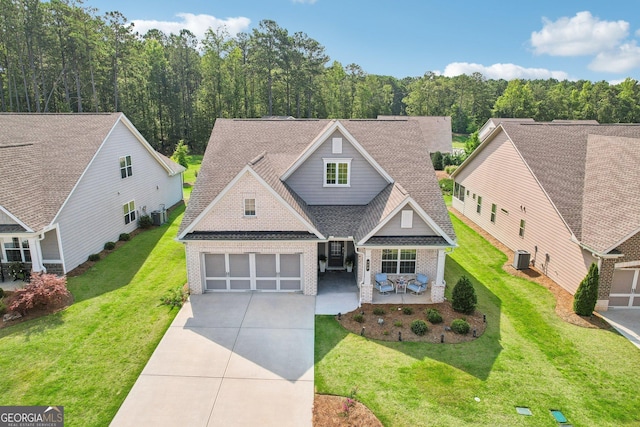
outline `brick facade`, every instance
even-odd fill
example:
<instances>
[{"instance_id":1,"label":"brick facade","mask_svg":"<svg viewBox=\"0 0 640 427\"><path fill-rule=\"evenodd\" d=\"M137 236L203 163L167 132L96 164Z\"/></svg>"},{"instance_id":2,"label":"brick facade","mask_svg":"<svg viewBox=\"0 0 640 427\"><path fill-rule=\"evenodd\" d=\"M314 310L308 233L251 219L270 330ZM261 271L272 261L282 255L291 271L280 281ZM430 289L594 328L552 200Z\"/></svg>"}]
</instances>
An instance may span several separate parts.
<instances>
[{"instance_id":1,"label":"brick facade","mask_svg":"<svg viewBox=\"0 0 640 427\"><path fill-rule=\"evenodd\" d=\"M192 294L201 294L205 290L202 281L204 268L201 264L201 254L206 253L222 254L227 253L235 254L253 252L266 254L299 252L303 254L302 270L303 294L308 295L317 295L317 242L259 242L255 241L221 242L204 241L200 242L186 242L187 271L190 290Z\"/></svg>"},{"instance_id":2,"label":"brick facade","mask_svg":"<svg viewBox=\"0 0 640 427\"><path fill-rule=\"evenodd\" d=\"M628 239L617 248L616 249L624 255L620 258L608 259L603 259L600 266L599 277L598 308L602 308L606 309L606 305L608 305L609 295L611 291L615 269L615 264L625 262L640 261L640 233L638 233Z\"/></svg>"}]
</instances>

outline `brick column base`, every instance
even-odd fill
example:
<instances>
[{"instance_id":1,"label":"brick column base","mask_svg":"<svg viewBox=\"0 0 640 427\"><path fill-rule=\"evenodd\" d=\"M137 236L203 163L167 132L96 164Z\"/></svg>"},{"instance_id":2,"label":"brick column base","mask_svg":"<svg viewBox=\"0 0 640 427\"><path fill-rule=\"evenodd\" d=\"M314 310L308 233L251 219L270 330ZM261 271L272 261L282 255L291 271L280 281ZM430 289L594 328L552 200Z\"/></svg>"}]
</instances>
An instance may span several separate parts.
<instances>
[{"instance_id":1,"label":"brick column base","mask_svg":"<svg viewBox=\"0 0 640 427\"><path fill-rule=\"evenodd\" d=\"M369 285L361 284L360 287L360 293L361 303L372 303L373 287L373 285Z\"/></svg>"},{"instance_id":2,"label":"brick column base","mask_svg":"<svg viewBox=\"0 0 640 427\"><path fill-rule=\"evenodd\" d=\"M445 292L446 282L443 280L441 284L438 284L434 282L432 282L431 287L431 299L432 303L439 303L444 302L444 296Z\"/></svg>"}]
</instances>

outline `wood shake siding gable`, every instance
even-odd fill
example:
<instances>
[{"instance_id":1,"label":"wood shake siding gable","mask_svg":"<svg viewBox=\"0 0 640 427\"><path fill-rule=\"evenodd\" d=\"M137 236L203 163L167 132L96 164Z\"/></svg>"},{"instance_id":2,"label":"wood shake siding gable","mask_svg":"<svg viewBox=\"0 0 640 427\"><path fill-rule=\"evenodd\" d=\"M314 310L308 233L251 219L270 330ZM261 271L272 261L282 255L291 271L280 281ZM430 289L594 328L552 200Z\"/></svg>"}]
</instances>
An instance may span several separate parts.
<instances>
[{"instance_id":1,"label":"wood shake siding gable","mask_svg":"<svg viewBox=\"0 0 640 427\"><path fill-rule=\"evenodd\" d=\"M62 238L62 248L67 272L86 260L88 254L100 252L107 241L116 241L120 233L131 232L137 227L137 218L144 213L142 209L146 207L146 213L159 209L161 203L165 203L167 208L181 200L181 193L177 192L181 185L181 178L179 174L167 179L167 172L122 122L118 122L95 155L93 159L58 215L57 219ZM133 172L132 176L121 179L119 159L124 156L131 156ZM137 213L136 220L125 225L124 218L123 205L134 200Z\"/></svg>"},{"instance_id":2,"label":"wood shake siding gable","mask_svg":"<svg viewBox=\"0 0 640 427\"><path fill-rule=\"evenodd\" d=\"M368 203L388 185L386 181L340 132L336 131L287 179L286 183L310 205L364 205ZM346 187L324 187L324 163L323 159L351 159L350 168L350 185ZM342 138L342 153L338 154L332 153L332 138Z\"/></svg>"},{"instance_id":3,"label":"wood shake siding gable","mask_svg":"<svg viewBox=\"0 0 640 427\"><path fill-rule=\"evenodd\" d=\"M452 206L512 250L528 250L531 254L531 258L537 268L573 294L587 272L591 258L572 240L572 234L510 140L504 132L499 132L455 177L455 182L464 186L469 193L463 203L456 199ZM491 222L491 204L497 204L495 224ZM519 237L520 221L525 220L524 238ZM482 197L482 209L479 215L476 210L478 196Z\"/></svg>"}]
</instances>

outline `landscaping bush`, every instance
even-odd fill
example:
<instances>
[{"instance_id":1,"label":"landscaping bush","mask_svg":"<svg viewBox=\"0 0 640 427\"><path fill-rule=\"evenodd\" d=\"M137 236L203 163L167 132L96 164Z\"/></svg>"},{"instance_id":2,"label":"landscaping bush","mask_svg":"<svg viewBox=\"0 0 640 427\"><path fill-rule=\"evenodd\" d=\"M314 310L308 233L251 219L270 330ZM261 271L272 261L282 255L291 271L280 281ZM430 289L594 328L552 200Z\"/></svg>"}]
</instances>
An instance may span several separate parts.
<instances>
[{"instance_id":1,"label":"landscaping bush","mask_svg":"<svg viewBox=\"0 0 640 427\"><path fill-rule=\"evenodd\" d=\"M106 242L104 245L104 249L107 250L111 250L115 249L116 243L114 242Z\"/></svg>"},{"instance_id":2,"label":"landscaping bush","mask_svg":"<svg viewBox=\"0 0 640 427\"><path fill-rule=\"evenodd\" d=\"M14 279L25 280L28 274L28 273L25 269L25 265L19 261L14 261L9 264L8 269L8 274Z\"/></svg>"},{"instance_id":3,"label":"landscaping bush","mask_svg":"<svg viewBox=\"0 0 640 427\"><path fill-rule=\"evenodd\" d=\"M129 241L130 239L130 234L128 233L121 233L118 240L121 241Z\"/></svg>"},{"instance_id":4,"label":"landscaping bush","mask_svg":"<svg viewBox=\"0 0 640 427\"><path fill-rule=\"evenodd\" d=\"M90 261L95 262L99 261L101 257L99 253L94 253L96 254L91 254L88 256L88 260Z\"/></svg>"},{"instance_id":5,"label":"landscaping bush","mask_svg":"<svg viewBox=\"0 0 640 427\"><path fill-rule=\"evenodd\" d=\"M477 304L477 297L474 288L470 281L466 276L462 276L456 284L452 292L452 307L455 311L464 313L465 314L472 314L474 311Z\"/></svg>"},{"instance_id":6,"label":"landscaping bush","mask_svg":"<svg viewBox=\"0 0 640 427\"><path fill-rule=\"evenodd\" d=\"M426 322L420 319L413 320L410 326L411 330L417 335L422 336L426 334L428 330L428 326L427 326Z\"/></svg>"},{"instance_id":7,"label":"landscaping bush","mask_svg":"<svg viewBox=\"0 0 640 427\"><path fill-rule=\"evenodd\" d=\"M70 294L66 286L66 277L59 277L53 274L35 273L31 276L30 283L24 288L16 290L12 296L8 307L10 311L16 311L24 316L28 310L35 308L40 308L52 305L62 306Z\"/></svg>"},{"instance_id":8,"label":"landscaping bush","mask_svg":"<svg viewBox=\"0 0 640 427\"><path fill-rule=\"evenodd\" d=\"M7 307L5 302L3 298L0 298L0 316L6 313Z\"/></svg>"},{"instance_id":9,"label":"landscaping bush","mask_svg":"<svg viewBox=\"0 0 640 427\"><path fill-rule=\"evenodd\" d=\"M402 310L403 314L408 315L412 315L414 311L413 310L411 307L404 307Z\"/></svg>"},{"instance_id":10,"label":"landscaping bush","mask_svg":"<svg viewBox=\"0 0 640 427\"><path fill-rule=\"evenodd\" d=\"M4 297L4 289L0 288L0 299Z\"/></svg>"},{"instance_id":11,"label":"landscaping bush","mask_svg":"<svg viewBox=\"0 0 640 427\"><path fill-rule=\"evenodd\" d=\"M584 279L581 282L574 296L573 309L576 314L583 316L591 316L595 308L598 296L599 274L598 268L596 264L592 263L588 272Z\"/></svg>"},{"instance_id":12,"label":"landscaping bush","mask_svg":"<svg viewBox=\"0 0 640 427\"><path fill-rule=\"evenodd\" d=\"M438 181L443 195L451 195L453 191L453 180L449 178L444 178Z\"/></svg>"},{"instance_id":13,"label":"landscaping bush","mask_svg":"<svg viewBox=\"0 0 640 427\"><path fill-rule=\"evenodd\" d=\"M358 313L353 316L353 320L359 323L363 323L364 321L364 315L360 314L362 313Z\"/></svg>"},{"instance_id":14,"label":"landscaping bush","mask_svg":"<svg viewBox=\"0 0 640 427\"><path fill-rule=\"evenodd\" d=\"M449 175L450 175L457 170L458 166L459 165L449 165L445 167L445 172Z\"/></svg>"},{"instance_id":15,"label":"landscaping bush","mask_svg":"<svg viewBox=\"0 0 640 427\"><path fill-rule=\"evenodd\" d=\"M140 228L147 229L153 226L153 222L152 218L148 215L141 215L139 219L138 224Z\"/></svg>"},{"instance_id":16,"label":"landscaping bush","mask_svg":"<svg viewBox=\"0 0 640 427\"><path fill-rule=\"evenodd\" d=\"M402 321L398 321L400 320L394 322L394 326L398 327L402 327L403 325Z\"/></svg>"},{"instance_id":17,"label":"landscaping bush","mask_svg":"<svg viewBox=\"0 0 640 427\"><path fill-rule=\"evenodd\" d=\"M163 296L160 299L162 305L166 305L172 307L181 307L187 299L189 295L189 293L183 285L178 287L170 290Z\"/></svg>"},{"instance_id":18,"label":"landscaping bush","mask_svg":"<svg viewBox=\"0 0 640 427\"><path fill-rule=\"evenodd\" d=\"M442 323L443 319L442 316L437 309L427 309L426 312L427 319L430 323L435 324Z\"/></svg>"},{"instance_id":19,"label":"landscaping bush","mask_svg":"<svg viewBox=\"0 0 640 427\"><path fill-rule=\"evenodd\" d=\"M176 146L173 154L171 158L172 160L186 168L189 166L188 161L189 147L185 144L183 140L179 140L178 144Z\"/></svg>"},{"instance_id":20,"label":"landscaping bush","mask_svg":"<svg viewBox=\"0 0 640 427\"><path fill-rule=\"evenodd\" d=\"M386 314L385 310L381 307L375 307L373 310L373 314L376 315L382 315Z\"/></svg>"},{"instance_id":21,"label":"landscaping bush","mask_svg":"<svg viewBox=\"0 0 640 427\"><path fill-rule=\"evenodd\" d=\"M455 333L459 334L464 335L468 333L470 329L470 325L469 324L466 320L462 319L456 319L452 321L451 328Z\"/></svg>"},{"instance_id":22,"label":"landscaping bush","mask_svg":"<svg viewBox=\"0 0 640 427\"><path fill-rule=\"evenodd\" d=\"M440 151L436 151L436 152L431 154L431 158L433 166L435 170L443 170L443 157L441 152Z\"/></svg>"}]
</instances>

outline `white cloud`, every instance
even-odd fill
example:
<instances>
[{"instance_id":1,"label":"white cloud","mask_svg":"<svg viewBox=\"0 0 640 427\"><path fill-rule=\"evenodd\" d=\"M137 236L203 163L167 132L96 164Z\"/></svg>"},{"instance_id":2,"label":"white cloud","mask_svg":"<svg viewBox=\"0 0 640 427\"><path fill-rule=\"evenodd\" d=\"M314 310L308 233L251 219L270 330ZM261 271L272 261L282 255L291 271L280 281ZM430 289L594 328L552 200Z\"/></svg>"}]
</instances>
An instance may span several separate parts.
<instances>
[{"instance_id":1,"label":"white cloud","mask_svg":"<svg viewBox=\"0 0 640 427\"><path fill-rule=\"evenodd\" d=\"M592 16L589 11L578 12L573 18L563 17L554 22L543 17L544 26L541 31L531 33L531 43L536 54L548 54L554 56L570 56L591 55L615 48L629 33L629 23L623 20L615 21L602 21L597 17Z\"/></svg>"},{"instance_id":2,"label":"white cloud","mask_svg":"<svg viewBox=\"0 0 640 427\"><path fill-rule=\"evenodd\" d=\"M589 68L594 71L617 73L624 73L640 66L640 47L637 46L635 41L621 45L617 49L608 51L600 52L589 65Z\"/></svg>"},{"instance_id":3,"label":"white cloud","mask_svg":"<svg viewBox=\"0 0 640 427\"><path fill-rule=\"evenodd\" d=\"M236 34L245 30L249 27L250 19L245 17L237 17L222 19L216 18L215 16L203 14L179 13L176 16L183 19L179 21L136 20L133 20L135 30L143 36L149 29L157 29L167 34L178 34L182 29L186 29L190 31L199 39L203 39L206 32L210 27L214 30L224 26L231 36L235 36Z\"/></svg>"},{"instance_id":4,"label":"white cloud","mask_svg":"<svg viewBox=\"0 0 640 427\"><path fill-rule=\"evenodd\" d=\"M481 73L485 77L489 79L503 79L508 80L517 79L546 79L553 78L559 80L571 80L568 74L562 71L553 71L541 68L527 68L510 63L504 64L499 63L487 66L481 64L461 62L447 64L444 72L444 76L451 77L463 74L470 75L475 72Z\"/></svg>"}]
</instances>

